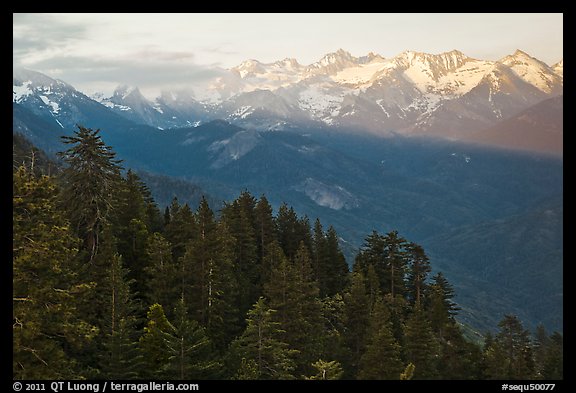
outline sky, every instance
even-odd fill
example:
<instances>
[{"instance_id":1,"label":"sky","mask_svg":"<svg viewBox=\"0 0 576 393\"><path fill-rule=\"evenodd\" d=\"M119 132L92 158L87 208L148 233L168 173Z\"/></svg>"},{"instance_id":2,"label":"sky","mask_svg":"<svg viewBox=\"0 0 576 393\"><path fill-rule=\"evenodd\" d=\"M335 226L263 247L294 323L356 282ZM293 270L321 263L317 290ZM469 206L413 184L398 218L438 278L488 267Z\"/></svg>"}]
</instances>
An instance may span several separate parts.
<instances>
[{"instance_id":1,"label":"sky","mask_svg":"<svg viewBox=\"0 0 576 393\"><path fill-rule=\"evenodd\" d=\"M170 14L141 14L137 13L107 14L86 13L82 14L21 14L13 14L13 67L38 71L71 84L79 90L90 94L99 91L109 95L118 84L138 86L145 95L153 95L163 88L169 89L187 84L201 83L248 59L269 63L286 58L295 58L300 64L307 65L319 60L326 54L342 48L356 57L373 52L388 58L407 50L436 54L456 49L471 57L486 60L497 60L519 49L551 65L563 59L563 14L559 13L447 13L416 13L400 14L378 13L349 13L327 14L322 13Z\"/></svg>"}]
</instances>

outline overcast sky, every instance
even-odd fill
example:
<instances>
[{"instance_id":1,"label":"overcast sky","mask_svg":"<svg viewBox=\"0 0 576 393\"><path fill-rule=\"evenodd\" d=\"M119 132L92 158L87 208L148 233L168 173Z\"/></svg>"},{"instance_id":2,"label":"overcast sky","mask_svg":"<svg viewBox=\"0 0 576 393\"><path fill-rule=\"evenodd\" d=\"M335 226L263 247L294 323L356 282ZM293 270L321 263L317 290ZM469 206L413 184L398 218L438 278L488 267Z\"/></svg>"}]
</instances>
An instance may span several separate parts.
<instances>
[{"instance_id":1,"label":"overcast sky","mask_svg":"<svg viewBox=\"0 0 576 393\"><path fill-rule=\"evenodd\" d=\"M89 93L100 90L108 94L120 83L139 86L143 92L151 94L160 86L168 87L199 82L220 73L218 69L234 67L246 59L255 59L265 63L294 57L304 66L317 61L326 54L341 48L358 57L373 52L388 58L407 50L436 54L457 49L471 57L489 60L497 60L520 49L550 65L563 59L563 15L530 13L514 14L380 14L321 14L13 14L13 65L39 71L68 82L78 89Z\"/></svg>"}]
</instances>

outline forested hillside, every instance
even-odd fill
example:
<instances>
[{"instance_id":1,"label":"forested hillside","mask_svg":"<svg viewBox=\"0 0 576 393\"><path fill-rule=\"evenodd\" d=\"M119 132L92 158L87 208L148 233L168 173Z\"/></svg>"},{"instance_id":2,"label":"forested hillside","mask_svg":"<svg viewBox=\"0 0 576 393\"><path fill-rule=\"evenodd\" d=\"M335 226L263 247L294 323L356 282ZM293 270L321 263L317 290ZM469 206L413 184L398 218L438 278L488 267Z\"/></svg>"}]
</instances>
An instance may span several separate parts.
<instances>
[{"instance_id":1,"label":"forested hillside","mask_svg":"<svg viewBox=\"0 0 576 393\"><path fill-rule=\"evenodd\" d=\"M563 379L563 336L540 328L532 335L516 315L501 315L497 333L472 342L466 339L455 317L458 312L454 289L441 272L431 275L432 263L425 250L396 231L368 233L350 271L340 247L338 234L329 223L301 215L284 203L275 214L265 195L256 197L246 191L216 211L205 196L194 207L175 199L161 212L142 179L118 160L113 149L102 140L98 132L79 126L74 135L64 137L60 157L65 164L61 170L47 169L55 165L20 140L14 152L13 187L13 379L31 379L303 379Z\"/></svg>"}]
</instances>

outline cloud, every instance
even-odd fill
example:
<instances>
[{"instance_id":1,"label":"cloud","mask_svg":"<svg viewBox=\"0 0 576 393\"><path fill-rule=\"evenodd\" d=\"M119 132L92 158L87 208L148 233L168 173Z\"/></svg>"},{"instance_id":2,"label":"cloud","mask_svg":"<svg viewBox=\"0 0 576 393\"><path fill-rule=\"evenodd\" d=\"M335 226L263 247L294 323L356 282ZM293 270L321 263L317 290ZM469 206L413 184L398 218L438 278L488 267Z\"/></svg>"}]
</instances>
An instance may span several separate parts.
<instances>
[{"instance_id":1,"label":"cloud","mask_svg":"<svg viewBox=\"0 0 576 393\"><path fill-rule=\"evenodd\" d=\"M194 54L186 52L164 52L152 50L145 50L126 54L121 57L110 58L106 57L95 58L90 56L79 56L73 55L49 57L35 62L29 68L43 72L53 77L60 78L76 87L86 84L93 86L97 85L126 84L139 87L143 91L153 91L158 92L162 90L179 89L199 85L227 73L227 71L220 68L197 65L193 63Z\"/></svg>"},{"instance_id":2,"label":"cloud","mask_svg":"<svg viewBox=\"0 0 576 393\"><path fill-rule=\"evenodd\" d=\"M87 29L84 25L59 19L55 16L46 14L13 14L13 50L14 62L18 63L22 61L29 55L39 51L42 52L48 50L65 47L71 43L83 40L86 36Z\"/></svg>"},{"instance_id":3,"label":"cloud","mask_svg":"<svg viewBox=\"0 0 576 393\"><path fill-rule=\"evenodd\" d=\"M25 68L41 72L53 77L61 79L82 91L82 86L110 86L122 84L137 86L143 91L158 91L168 89L188 87L200 84L224 74L226 71L214 65L206 66L197 64L195 51L162 47L160 43L146 42L145 36L116 29L110 23L113 18L96 15L91 18L102 18L102 23L96 24L86 15L13 14L13 68ZM220 48L215 47L214 52L221 52Z\"/></svg>"}]
</instances>

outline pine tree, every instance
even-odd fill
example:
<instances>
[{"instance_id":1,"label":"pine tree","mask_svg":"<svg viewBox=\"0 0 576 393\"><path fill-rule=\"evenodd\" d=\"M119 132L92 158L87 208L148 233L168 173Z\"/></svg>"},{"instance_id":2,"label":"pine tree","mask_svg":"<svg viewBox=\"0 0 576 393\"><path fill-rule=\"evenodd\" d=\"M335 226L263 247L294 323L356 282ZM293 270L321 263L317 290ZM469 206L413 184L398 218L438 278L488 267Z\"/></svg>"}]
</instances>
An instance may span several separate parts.
<instances>
[{"instance_id":1,"label":"pine tree","mask_svg":"<svg viewBox=\"0 0 576 393\"><path fill-rule=\"evenodd\" d=\"M389 276L390 292L393 298L396 294L402 296L405 294L405 283L404 279L406 272L406 253L407 241L403 237L399 237L397 231L391 231L384 236L384 254L386 266L386 274Z\"/></svg>"},{"instance_id":2,"label":"pine tree","mask_svg":"<svg viewBox=\"0 0 576 393\"><path fill-rule=\"evenodd\" d=\"M367 330L369 319L369 301L364 283L365 279L362 273L353 273L350 287L344 296L344 319L345 333L344 338L345 344L348 350L347 357L345 364L345 369L347 373L346 378L352 378L357 375L360 359L364 352L367 338Z\"/></svg>"},{"instance_id":3,"label":"pine tree","mask_svg":"<svg viewBox=\"0 0 576 393\"><path fill-rule=\"evenodd\" d=\"M91 289L90 284L79 276L76 259L79 242L70 229L69 224L57 207L58 190L52 178L46 176L36 177L24 167L20 167L13 174L13 366L13 378L18 379L70 379L83 377L82 353L98 332L78 311L78 299Z\"/></svg>"},{"instance_id":4,"label":"pine tree","mask_svg":"<svg viewBox=\"0 0 576 393\"><path fill-rule=\"evenodd\" d=\"M202 198L196 216L197 228L198 232L194 239L188 244L186 252L180 261L182 268L181 272L183 279L182 293L189 304L192 317L207 329L207 333L212 340L218 350L224 350L234 336L240 333L239 319L240 315L236 301L239 291L233 266L235 240L230 234L225 223L217 223L206 199Z\"/></svg>"},{"instance_id":5,"label":"pine tree","mask_svg":"<svg viewBox=\"0 0 576 393\"><path fill-rule=\"evenodd\" d=\"M360 359L359 366L358 379L374 379L378 380L399 379L401 373L404 369L401 358L401 348L393 335L389 312L386 306L382 300L378 299L371 314L366 350Z\"/></svg>"},{"instance_id":6,"label":"pine tree","mask_svg":"<svg viewBox=\"0 0 576 393\"><path fill-rule=\"evenodd\" d=\"M265 294L269 300L270 307L277 310L274 319L280 323L280 328L284 331L282 338L291 348L299 351L297 362L297 373L303 374L308 373L311 363L321 355L321 336L322 326L321 305L318 299L319 290L313 276L310 258L305 245L302 241L293 262L288 261L287 258L282 258L282 251L278 248L277 252L280 256L278 264L273 264L269 282L264 285Z\"/></svg>"},{"instance_id":7,"label":"pine tree","mask_svg":"<svg viewBox=\"0 0 576 393\"><path fill-rule=\"evenodd\" d=\"M297 214L292 207L289 208L287 204L283 203L279 208L276 220L277 224L277 237L280 245L284 253L289 259L293 258L297 251L300 241L303 240L299 235L299 222Z\"/></svg>"},{"instance_id":8,"label":"pine tree","mask_svg":"<svg viewBox=\"0 0 576 393\"><path fill-rule=\"evenodd\" d=\"M108 271L108 279L101 289L106 292L109 300L106 309L109 315L105 318L103 346L104 350L101 354L100 362L102 376L107 379L132 379L138 377L139 370L141 365L141 355L139 350L136 326L138 322L137 316L139 311L138 305L130 289L131 280L127 280L128 270L122 266L122 257L115 253L112 257Z\"/></svg>"},{"instance_id":9,"label":"pine tree","mask_svg":"<svg viewBox=\"0 0 576 393\"><path fill-rule=\"evenodd\" d=\"M380 280L380 289L383 294L390 293L393 298L397 295L404 296L406 289L405 281L407 258L407 250L408 244L406 240L398 235L398 231L392 231L383 236L374 231L365 240L365 244L358 255L355 262L355 271L361 271L366 274L369 265L373 265L374 269Z\"/></svg>"},{"instance_id":10,"label":"pine tree","mask_svg":"<svg viewBox=\"0 0 576 393\"><path fill-rule=\"evenodd\" d=\"M326 264L324 269L326 278L325 291L321 295L331 296L344 290L348 283L349 277L349 267L339 245L338 237L334 228L330 226L327 231L326 236Z\"/></svg>"},{"instance_id":11,"label":"pine tree","mask_svg":"<svg viewBox=\"0 0 576 393\"><path fill-rule=\"evenodd\" d=\"M169 241L172 246L172 256L175 263L178 263L179 259L183 256L186 250L186 244L192 240L197 233L195 219L194 215L188 204L181 206L176 198L174 198L170 206L170 216L169 223L165 226L163 236Z\"/></svg>"},{"instance_id":12,"label":"pine tree","mask_svg":"<svg viewBox=\"0 0 576 393\"><path fill-rule=\"evenodd\" d=\"M415 364L414 379L434 379L438 377L437 368L437 363L438 345L429 322L421 306L416 305L406 323L405 330L405 341L404 348L407 362Z\"/></svg>"},{"instance_id":13,"label":"pine tree","mask_svg":"<svg viewBox=\"0 0 576 393\"><path fill-rule=\"evenodd\" d=\"M126 175L126 179L119 183L119 189L116 204L116 209L117 213L112 217L115 229L114 231L117 242L117 247L118 253L123 257L123 262L130 272L130 278L134 279L135 290L143 294L147 289L145 285L144 271L148 263L147 255L146 251L149 234L149 229L147 225L148 220L149 204L152 202L145 200L149 193L146 186L134 172L129 169Z\"/></svg>"},{"instance_id":14,"label":"pine tree","mask_svg":"<svg viewBox=\"0 0 576 393\"><path fill-rule=\"evenodd\" d=\"M345 327L344 320L345 318L344 311L345 306L342 294L338 293L331 297L325 297L320 300L322 310L321 314L323 323L321 341L322 339L322 357L336 360L340 363L343 363L347 353L344 340Z\"/></svg>"},{"instance_id":15,"label":"pine tree","mask_svg":"<svg viewBox=\"0 0 576 393\"><path fill-rule=\"evenodd\" d=\"M115 159L115 155L110 146L105 145L99 134L100 130L95 131L78 125L78 131L71 137L66 136L62 137L65 144L73 145L69 149L57 154L68 164L63 173L65 180L62 193L63 205L68 211L71 222L77 233L84 243L84 248L88 253L91 262L98 252L99 236L103 225L106 221L113 205L114 194L121 179L120 172L122 168L120 166L121 160Z\"/></svg>"},{"instance_id":16,"label":"pine tree","mask_svg":"<svg viewBox=\"0 0 576 393\"><path fill-rule=\"evenodd\" d=\"M211 343L204 330L195 320L189 318L187 311L187 306L182 298L176 305L174 313L174 322L171 323L169 331L164 333L164 337L166 345L166 350L169 355L166 370L165 378L180 380L209 379L218 378L219 363L214 359Z\"/></svg>"},{"instance_id":17,"label":"pine tree","mask_svg":"<svg viewBox=\"0 0 576 393\"><path fill-rule=\"evenodd\" d=\"M545 355L543 361L541 375L542 378L548 380L563 380L563 336L558 332L554 332L549 338L549 342L547 346Z\"/></svg>"},{"instance_id":18,"label":"pine tree","mask_svg":"<svg viewBox=\"0 0 576 393\"><path fill-rule=\"evenodd\" d=\"M232 343L232 352L238 360L238 370L237 377L247 377L258 379L294 379L295 362L294 358L298 351L290 349L286 343L281 340L280 336L283 332L279 327L280 323L274 322L273 315L276 312L265 304L264 297L259 298L247 315L247 327L243 334ZM247 365L255 366L256 372L246 373ZM245 365L241 369L240 364Z\"/></svg>"},{"instance_id":19,"label":"pine tree","mask_svg":"<svg viewBox=\"0 0 576 393\"><path fill-rule=\"evenodd\" d=\"M172 308L177 302L181 295L180 285L181 281L180 270L177 264L175 264L172 258L171 247L170 243L159 233L155 233L150 236L148 242L147 255L150 265L144 269L147 275L148 289L146 294L150 304L159 304L167 308Z\"/></svg>"},{"instance_id":20,"label":"pine tree","mask_svg":"<svg viewBox=\"0 0 576 393\"><path fill-rule=\"evenodd\" d=\"M276 233L275 222L273 215L273 211L272 207L265 196L263 194L254 207L254 219L256 231L255 232L257 240L257 246L259 261L262 261L265 251L266 246L276 239L275 234Z\"/></svg>"},{"instance_id":21,"label":"pine tree","mask_svg":"<svg viewBox=\"0 0 576 393\"><path fill-rule=\"evenodd\" d=\"M142 378L149 379L162 379L166 377L165 370L168 366L170 357L167 347L165 337L173 328L165 315L163 307L159 304L151 305L147 314L147 323L144 329L144 334L140 337L139 342L140 350L142 354L143 362L140 374Z\"/></svg>"},{"instance_id":22,"label":"pine tree","mask_svg":"<svg viewBox=\"0 0 576 393\"><path fill-rule=\"evenodd\" d=\"M487 368L486 372L489 379L529 379L534 377L534 368L532 347L529 332L523 328L522 324L516 316L512 315L505 315L498 325L500 329L490 346L486 348L485 353Z\"/></svg>"},{"instance_id":23,"label":"pine tree","mask_svg":"<svg viewBox=\"0 0 576 393\"><path fill-rule=\"evenodd\" d=\"M249 193L244 192L235 201L228 205L226 205L222 211L222 220L231 235L234 239L233 257L236 280L239 282L239 294L236 306L242 315L244 315L261 294L262 289L260 284L261 280L260 262L258 260L258 246L256 238L255 200Z\"/></svg>"},{"instance_id":24,"label":"pine tree","mask_svg":"<svg viewBox=\"0 0 576 393\"><path fill-rule=\"evenodd\" d=\"M420 304L426 290L426 279L431 270L429 259L424 250L421 246L414 243L408 243L408 253L409 261L407 282L408 280L408 296L412 303Z\"/></svg>"}]
</instances>

